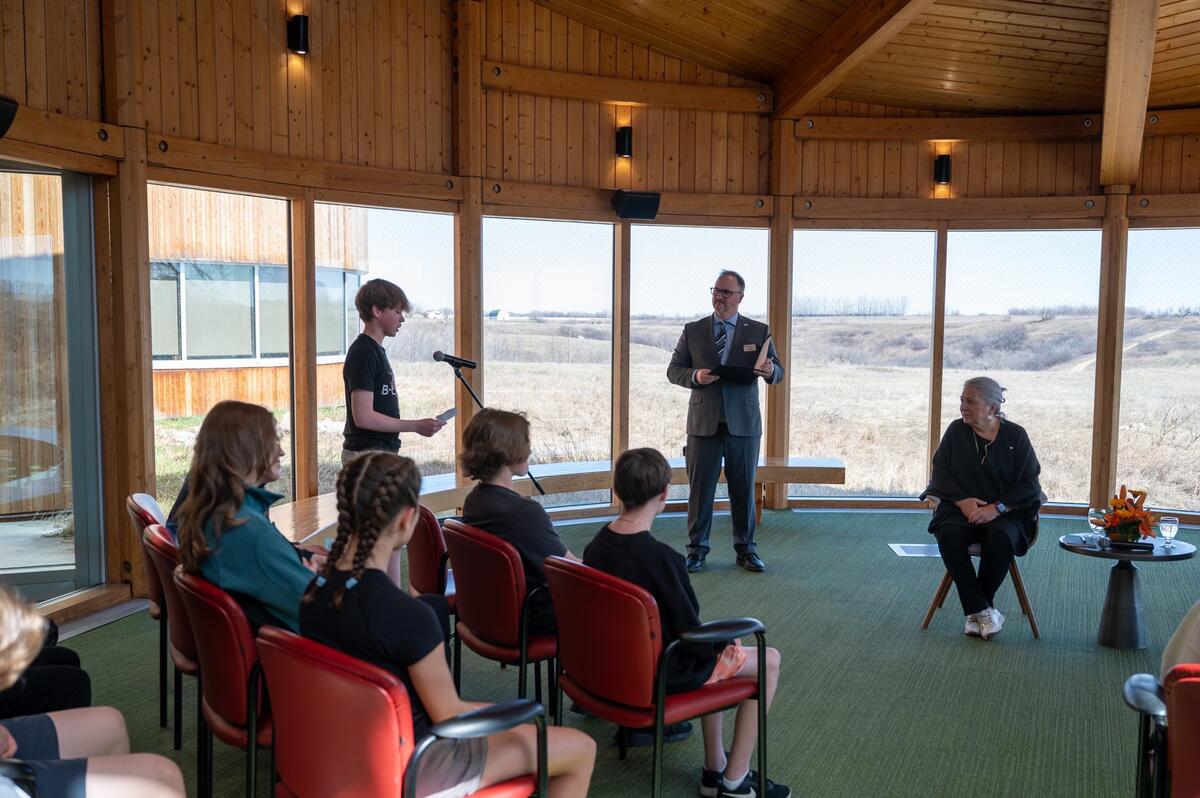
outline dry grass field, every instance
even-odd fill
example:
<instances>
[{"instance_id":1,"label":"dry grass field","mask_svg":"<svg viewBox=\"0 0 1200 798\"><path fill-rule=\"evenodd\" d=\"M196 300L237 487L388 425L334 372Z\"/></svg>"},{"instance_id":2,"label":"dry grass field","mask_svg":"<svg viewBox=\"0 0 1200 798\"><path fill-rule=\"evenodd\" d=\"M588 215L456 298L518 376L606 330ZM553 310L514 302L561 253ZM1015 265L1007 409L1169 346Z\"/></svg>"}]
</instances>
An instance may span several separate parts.
<instances>
[{"instance_id":1,"label":"dry grass field","mask_svg":"<svg viewBox=\"0 0 1200 798\"><path fill-rule=\"evenodd\" d=\"M793 486L794 495L913 496L926 483L930 323L928 317L794 317L790 374L792 397L791 454L840 457L847 465L846 486ZM947 317L941 427L957 416L957 397L963 380L980 373L995 377L1008 389L1007 415L1028 430L1042 465L1043 486L1052 500L1086 502L1090 456L1096 316L1033 312L1025 315ZM485 322L486 400L490 405L527 412L534 431L533 463L607 458L611 425L609 320L605 318L545 317ZM1200 506L1200 412L1192 396L1200 385L1200 318L1189 316L1131 318L1127 323L1118 480L1150 490L1153 505L1178 508ZM631 446L652 446L677 457L683 444L688 391L666 382L665 369L685 318L635 318L631 325ZM453 402L452 370L428 359L434 348L447 349L452 322L416 319L387 344L398 380L403 417L436 415ZM200 419L161 420L156 431L160 493L168 503L186 468L189 435ZM321 408L319 427L321 490L331 489L340 464L342 407ZM404 435L404 450L430 474L449 470L453 462L453 427L448 426L432 439Z\"/></svg>"}]
</instances>

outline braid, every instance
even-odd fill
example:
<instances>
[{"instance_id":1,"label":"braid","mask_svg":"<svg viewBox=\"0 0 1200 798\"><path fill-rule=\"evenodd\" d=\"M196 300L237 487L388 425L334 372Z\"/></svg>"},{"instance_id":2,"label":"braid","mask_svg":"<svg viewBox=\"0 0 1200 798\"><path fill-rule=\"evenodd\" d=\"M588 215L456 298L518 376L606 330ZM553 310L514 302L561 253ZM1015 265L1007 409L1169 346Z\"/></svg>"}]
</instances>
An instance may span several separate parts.
<instances>
[{"instance_id":1,"label":"braid","mask_svg":"<svg viewBox=\"0 0 1200 798\"><path fill-rule=\"evenodd\" d=\"M352 474L357 471L361 480L361 474L365 469L365 457L354 459L339 472L336 484L337 506L338 512L337 533L325 562L318 571L318 576L310 585L302 601L308 602L314 599L319 588L323 586L335 569L337 563L344 553L351 537L354 533L354 503L348 489ZM340 594L335 604L340 608Z\"/></svg>"},{"instance_id":2,"label":"braid","mask_svg":"<svg viewBox=\"0 0 1200 798\"><path fill-rule=\"evenodd\" d=\"M368 516L364 521L362 533L355 554L352 567L352 578L357 579L361 578L365 561L370 555L380 534L392 519L394 501L401 479L400 471L390 470L379 484L368 510Z\"/></svg>"}]
</instances>

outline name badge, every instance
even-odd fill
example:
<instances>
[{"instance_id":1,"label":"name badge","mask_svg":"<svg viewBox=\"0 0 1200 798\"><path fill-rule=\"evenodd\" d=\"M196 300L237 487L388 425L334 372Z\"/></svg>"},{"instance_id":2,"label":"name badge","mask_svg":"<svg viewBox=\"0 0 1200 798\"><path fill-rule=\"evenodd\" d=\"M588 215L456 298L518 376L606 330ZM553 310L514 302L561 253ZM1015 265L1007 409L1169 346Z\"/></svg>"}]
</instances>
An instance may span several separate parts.
<instances>
[{"instance_id":1,"label":"name badge","mask_svg":"<svg viewBox=\"0 0 1200 798\"><path fill-rule=\"evenodd\" d=\"M749 344L744 344L743 349L744 352L753 352L757 351L757 346L753 343L747 343Z\"/></svg>"}]
</instances>

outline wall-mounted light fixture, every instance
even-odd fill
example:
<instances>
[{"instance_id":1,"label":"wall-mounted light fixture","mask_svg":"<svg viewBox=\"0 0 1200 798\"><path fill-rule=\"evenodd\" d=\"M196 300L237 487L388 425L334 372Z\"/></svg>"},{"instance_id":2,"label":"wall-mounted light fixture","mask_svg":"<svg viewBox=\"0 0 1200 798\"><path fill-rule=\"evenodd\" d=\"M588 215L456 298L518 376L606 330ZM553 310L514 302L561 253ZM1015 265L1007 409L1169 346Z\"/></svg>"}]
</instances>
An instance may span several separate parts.
<instances>
[{"instance_id":1,"label":"wall-mounted light fixture","mask_svg":"<svg viewBox=\"0 0 1200 798\"><path fill-rule=\"evenodd\" d=\"M939 185L948 185L951 181L951 156L948 154L941 154L936 156L934 164L934 173L933 178L935 183Z\"/></svg>"},{"instance_id":2,"label":"wall-mounted light fixture","mask_svg":"<svg viewBox=\"0 0 1200 798\"><path fill-rule=\"evenodd\" d=\"M18 108L18 103L14 100L0 94L0 139L4 138L11 126L15 118Z\"/></svg>"},{"instance_id":3,"label":"wall-mounted light fixture","mask_svg":"<svg viewBox=\"0 0 1200 798\"><path fill-rule=\"evenodd\" d=\"M632 158L632 126L622 126L617 129L615 137L615 152L617 156L624 158Z\"/></svg>"},{"instance_id":4,"label":"wall-mounted light fixture","mask_svg":"<svg viewBox=\"0 0 1200 798\"><path fill-rule=\"evenodd\" d=\"M309 18L305 15L294 15L287 19L287 47L289 51L299 54L307 54L309 50Z\"/></svg>"}]
</instances>

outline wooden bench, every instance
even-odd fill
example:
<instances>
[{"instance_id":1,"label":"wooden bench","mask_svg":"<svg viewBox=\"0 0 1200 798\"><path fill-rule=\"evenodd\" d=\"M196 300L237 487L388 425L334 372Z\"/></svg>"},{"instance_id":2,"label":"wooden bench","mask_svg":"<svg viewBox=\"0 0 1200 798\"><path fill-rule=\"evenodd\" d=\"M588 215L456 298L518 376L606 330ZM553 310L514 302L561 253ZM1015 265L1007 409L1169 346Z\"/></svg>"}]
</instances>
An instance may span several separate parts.
<instances>
[{"instance_id":1,"label":"wooden bench","mask_svg":"<svg viewBox=\"0 0 1200 798\"><path fill-rule=\"evenodd\" d=\"M845 484L845 466L839 459L805 457L769 458L764 457L759 460L755 485L756 514L760 522L768 484ZM611 464L608 460L537 464L532 470L547 494L571 493L611 489L612 480ZM303 542L337 521L336 494L328 493L271 508L271 519L284 535L297 542ZM422 482L421 502L435 513L453 512L462 506L475 481L453 474L438 474L425 477ZM671 485L687 485L687 476L683 457L669 460L673 470ZM514 480L514 489L523 495L532 495L537 492L528 478ZM726 481L723 470L719 481Z\"/></svg>"}]
</instances>

